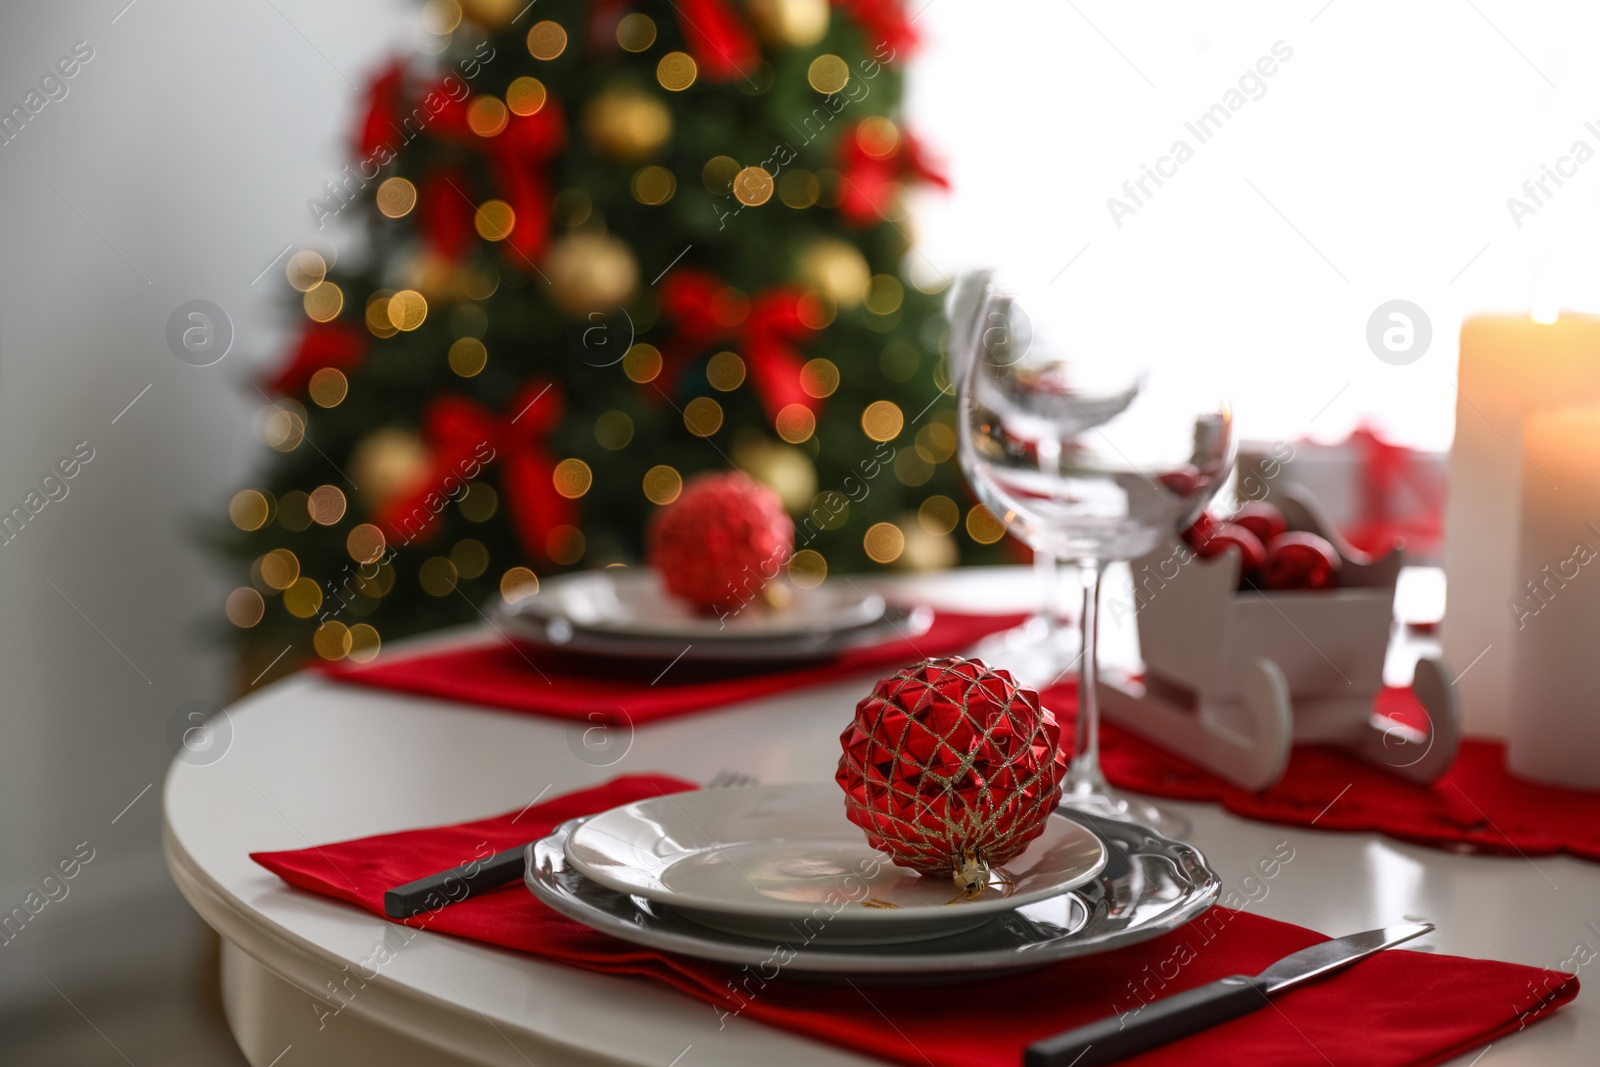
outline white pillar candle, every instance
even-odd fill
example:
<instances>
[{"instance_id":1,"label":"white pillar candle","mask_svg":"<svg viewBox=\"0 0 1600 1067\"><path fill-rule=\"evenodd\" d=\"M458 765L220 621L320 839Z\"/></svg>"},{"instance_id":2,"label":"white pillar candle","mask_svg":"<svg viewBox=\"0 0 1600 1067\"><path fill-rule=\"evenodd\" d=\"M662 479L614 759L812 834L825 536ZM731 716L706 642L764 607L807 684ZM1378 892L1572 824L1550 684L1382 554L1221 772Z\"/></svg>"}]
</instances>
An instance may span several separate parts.
<instances>
[{"instance_id":1,"label":"white pillar candle","mask_svg":"<svg viewBox=\"0 0 1600 1067\"><path fill-rule=\"evenodd\" d=\"M1517 569L1518 514L1524 461L1520 453L1523 419L1531 410L1600 401L1600 316L1563 313L1552 323L1540 323L1527 316L1483 316L1466 320L1462 325L1455 437L1450 456L1444 547L1447 604L1441 635L1446 663L1461 676L1457 685L1465 731L1504 736L1513 708L1521 713L1525 694L1513 693L1513 637L1517 621L1508 607L1526 579Z\"/></svg>"},{"instance_id":2,"label":"white pillar candle","mask_svg":"<svg viewBox=\"0 0 1600 1067\"><path fill-rule=\"evenodd\" d=\"M1600 406L1534 412L1526 418L1522 440L1524 460L1518 560L1518 595L1510 604L1515 689L1508 724L1508 761L1513 773L1543 782L1585 788L1600 788Z\"/></svg>"}]
</instances>

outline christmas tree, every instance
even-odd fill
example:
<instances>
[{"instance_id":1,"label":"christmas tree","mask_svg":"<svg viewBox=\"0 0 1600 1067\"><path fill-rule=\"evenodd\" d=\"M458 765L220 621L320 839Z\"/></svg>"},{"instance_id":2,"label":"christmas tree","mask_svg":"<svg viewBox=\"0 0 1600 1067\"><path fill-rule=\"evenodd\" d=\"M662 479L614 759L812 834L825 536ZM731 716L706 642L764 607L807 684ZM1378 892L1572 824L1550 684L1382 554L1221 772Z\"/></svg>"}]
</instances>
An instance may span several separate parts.
<instances>
[{"instance_id":1,"label":"christmas tree","mask_svg":"<svg viewBox=\"0 0 1600 1067\"><path fill-rule=\"evenodd\" d=\"M947 281L911 249L904 197L918 183L945 184L896 114L912 31L897 0L546 0L535 6L488 0L434 0L424 11L423 54L387 66L369 87L351 164L308 205L318 227L359 231L345 249L314 237L285 261L304 326L281 369L259 385L261 434L275 452L259 483L232 497L226 549L250 568L225 609L256 665L286 670L308 655L370 660L384 639L479 617L497 593L512 601L537 592L539 577L563 569L637 563L647 518L698 471L736 467L775 488L799 526L789 577L804 586L835 572L884 567L936 568L992 553L1003 529L965 494L953 456L956 438L938 294Z\"/></svg>"}]
</instances>

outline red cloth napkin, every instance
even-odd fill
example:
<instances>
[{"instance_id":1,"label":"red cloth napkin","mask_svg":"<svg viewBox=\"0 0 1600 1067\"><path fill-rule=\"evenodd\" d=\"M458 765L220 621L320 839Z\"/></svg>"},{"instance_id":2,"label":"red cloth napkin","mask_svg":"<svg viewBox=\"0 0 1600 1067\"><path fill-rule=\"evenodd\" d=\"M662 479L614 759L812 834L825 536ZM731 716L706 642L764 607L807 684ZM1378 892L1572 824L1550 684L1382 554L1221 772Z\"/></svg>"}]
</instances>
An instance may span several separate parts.
<instances>
[{"instance_id":1,"label":"red cloth napkin","mask_svg":"<svg viewBox=\"0 0 1600 1067\"><path fill-rule=\"evenodd\" d=\"M1515 777L1507 770L1504 743L1486 739L1465 739L1453 768L1437 782L1427 786L1411 783L1332 746L1316 745L1295 746L1282 781L1262 793L1248 793L1173 752L1107 721L1101 735L1103 769L1114 786L1173 799L1216 802L1237 815L1257 820L1325 829L1371 831L1414 843L1460 850L1522 856L1565 852L1590 861L1600 861L1600 793L1542 785ZM1391 690L1379 695L1377 710L1413 724L1427 720L1408 690ZM1076 686L1066 685L1047 691L1043 702L1069 723L1076 709Z\"/></svg>"},{"instance_id":2,"label":"red cloth napkin","mask_svg":"<svg viewBox=\"0 0 1600 1067\"><path fill-rule=\"evenodd\" d=\"M925 657L961 651L985 636L1020 624L1023 614L977 615L940 611L926 633L848 651L825 659L773 671L770 664L731 665L679 662L664 669L661 662L581 656L504 641L378 662L364 666L341 663L324 668L326 673L346 681L432 697L563 718L637 725L839 679L853 672L904 665Z\"/></svg>"},{"instance_id":3,"label":"red cloth napkin","mask_svg":"<svg viewBox=\"0 0 1600 1067\"><path fill-rule=\"evenodd\" d=\"M1324 939L1312 931L1220 906L1161 939L1004 978L976 976L957 986L907 988L817 984L655 952L590 930L550 910L518 885L407 920L410 925L524 951L593 971L655 980L703 1001L720 1017L740 1015L894 1062L925 1067L1018 1067L1025 1046L1052 1034L1230 974L1257 972L1284 955ZM1327 1061L1343 1067L1394 1067L1437 1063L1524 1026L1578 995L1577 978L1536 967L1393 949L1351 968L1286 993L1265 1009L1125 1062L1146 1067L1212 1064L1297 1067ZM254 859L292 884L381 913L386 889L533 839L569 818L693 786L665 776L627 776L526 809L473 823L383 835L303 850L253 854Z\"/></svg>"}]
</instances>

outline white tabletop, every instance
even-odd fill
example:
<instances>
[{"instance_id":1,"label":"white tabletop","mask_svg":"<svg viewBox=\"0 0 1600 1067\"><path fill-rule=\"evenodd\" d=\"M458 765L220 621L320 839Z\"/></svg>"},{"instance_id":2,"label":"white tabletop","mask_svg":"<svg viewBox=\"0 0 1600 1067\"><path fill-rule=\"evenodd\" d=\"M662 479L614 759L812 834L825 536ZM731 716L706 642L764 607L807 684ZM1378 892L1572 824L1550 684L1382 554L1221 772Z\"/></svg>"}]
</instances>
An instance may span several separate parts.
<instances>
[{"instance_id":1,"label":"white tabletop","mask_svg":"<svg viewBox=\"0 0 1600 1067\"><path fill-rule=\"evenodd\" d=\"M232 740L225 757L206 766L174 762L165 785L166 845L175 879L198 912L232 944L300 989L315 992L389 945L393 957L345 1001L345 1012L476 1063L513 1066L553 1062L695 1067L717 1064L859 1065L879 1062L743 1019L722 1026L711 1006L649 983L605 977L442 935L400 936L397 926L355 908L291 888L247 858L251 851L301 848L336 840L487 816L626 772L666 772L700 781L730 767L772 782L830 780L838 757L838 733L870 679L857 678L638 729L624 757L612 767L594 767L574 754L574 728L558 721L387 693L300 675L256 693L228 710ZM1362 833L1332 833L1245 821L1210 806L1172 804L1193 822L1192 838L1230 889L1258 898L1249 909L1335 936L1419 916L1439 926L1418 948L1556 968L1581 943L1600 952L1600 866L1565 857L1505 858L1457 855ZM1592 1064L1600 1041L1600 1012L1591 995L1526 1030L1454 1061L1487 1066ZM1033 589L1028 571L971 571L911 583L935 602L997 610L1028 605ZM1269 883L1243 881L1285 841L1295 856ZM1111 659L1128 656L1131 634L1108 633Z\"/></svg>"}]
</instances>

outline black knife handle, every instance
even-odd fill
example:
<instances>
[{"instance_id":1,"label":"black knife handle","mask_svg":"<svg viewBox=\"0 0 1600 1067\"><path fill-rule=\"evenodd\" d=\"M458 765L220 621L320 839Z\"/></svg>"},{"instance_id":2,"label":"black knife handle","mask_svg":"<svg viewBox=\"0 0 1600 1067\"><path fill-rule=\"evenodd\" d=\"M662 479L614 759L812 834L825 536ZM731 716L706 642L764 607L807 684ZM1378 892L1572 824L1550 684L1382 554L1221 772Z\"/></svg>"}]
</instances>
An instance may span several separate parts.
<instances>
[{"instance_id":1,"label":"black knife handle","mask_svg":"<svg viewBox=\"0 0 1600 1067\"><path fill-rule=\"evenodd\" d=\"M1264 984L1252 976L1236 975L1146 1004L1135 1012L1112 1016L1037 1042L1024 1052L1023 1067L1088 1067L1115 1062L1259 1009L1267 1003Z\"/></svg>"},{"instance_id":2,"label":"black knife handle","mask_svg":"<svg viewBox=\"0 0 1600 1067\"><path fill-rule=\"evenodd\" d=\"M481 861L470 861L386 891L384 898L384 908L386 916L396 919L409 918L515 882L521 878L524 870L525 845L494 854Z\"/></svg>"}]
</instances>

